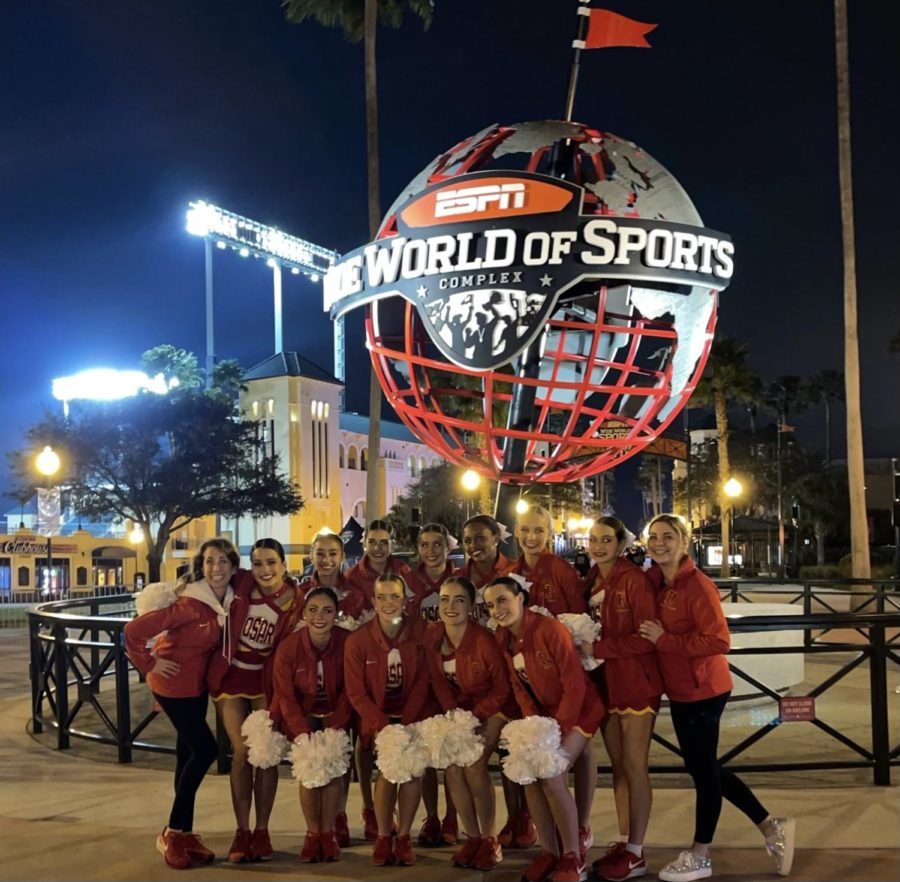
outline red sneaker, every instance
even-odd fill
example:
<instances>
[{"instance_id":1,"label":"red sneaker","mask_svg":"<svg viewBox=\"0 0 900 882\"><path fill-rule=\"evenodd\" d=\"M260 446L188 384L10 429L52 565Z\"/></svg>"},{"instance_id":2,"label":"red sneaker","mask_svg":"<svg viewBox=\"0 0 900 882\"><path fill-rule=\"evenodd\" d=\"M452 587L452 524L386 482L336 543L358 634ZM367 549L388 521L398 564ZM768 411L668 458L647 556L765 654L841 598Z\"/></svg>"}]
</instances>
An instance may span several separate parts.
<instances>
[{"instance_id":1,"label":"red sneaker","mask_svg":"<svg viewBox=\"0 0 900 882\"><path fill-rule=\"evenodd\" d=\"M397 836L394 854L396 866L413 866L416 862L416 856L412 846L410 836Z\"/></svg>"},{"instance_id":2,"label":"red sneaker","mask_svg":"<svg viewBox=\"0 0 900 882\"><path fill-rule=\"evenodd\" d=\"M274 854L274 850L272 846L267 828L253 830L251 841L251 852L253 860L267 861L271 860Z\"/></svg>"},{"instance_id":3,"label":"red sneaker","mask_svg":"<svg viewBox=\"0 0 900 882\"><path fill-rule=\"evenodd\" d=\"M455 812L451 814L448 813L441 822L441 838L444 844L455 845L459 842L459 834L457 816Z\"/></svg>"},{"instance_id":4,"label":"red sneaker","mask_svg":"<svg viewBox=\"0 0 900 882\"><path fill-rule=\"evenodd\" d=\"M417 845L425 847L436 847L442 843L441 830L441 820L436 816L427 816L420 829L417 839Z\"/></svg>"},{"instance_id":5,"label":"red sneaker","mask_svg":"<svg viewBox=\"0 0 900 882\"><path fill-rule=\"evenodd\" d=\"M362 814L364 838L368 841L375 841L378 837L378 830L377 821L374 809L369 809L363 808Z\"/></svg>"},{"instance_id":6,"label":"red sneaker","mask_svg":"<svg viewBox=\"0 0 900 882\"><path fill-rule=\"evenodd\" d=\"M535 859L523 872L521 876L521 882L544 882L550 878L557 865L557 857L550 853L542 850Z\"/></svg>"},{"instance_id":7,"label":"red sneaker","mask_svg":"<svg viewBox=\"0 0 900 882\"><path fill-rule=\"evenodd\" d=\"M450 860L454 866L466 868L471 866L477 852L481 843L481 838L469 836L460 849Z\"/></svg>"},{"instance_id":8,"label":"red sneaker","mask_svg":"<svg viewBox=\"0 0 900 882\"><path fill-rule=\"evenodd\" d=\"M252 831L237 829L234 837L228 851L227 861L231 863L239 863L252 860Z\"/></svg>"},{"instance_id":9,"label":"red sneaker","mask_svg":"<svg viewBox=\"0 0 900 882\"><path fill-rule=\"evenodd\" d=\"M327 831L322 833L320 838L321 858L322 862L332 862L341 860L341 850L335 831Z\"/></svg>"},{"instance_id":10,"label":"red sneaker","mask_svg":"<svg viewBox=\"0 0 900 882\"><path fill-rule=\"evenodd\" d=\"M588 851L594 844L594 838L591 829L588 827L579 827L578 834L580 855L583 863L584 862Z\"/></svg>"},{"instance_id":11,"label":"red sneaker","mask_svg":"<svg viewBox=\"0 0 900 882\"><path fill-rule=\"evenodd\" d=\"M605 879L609 882L624 882L629 879L645 876L648 872L645 858L637 856L630 852L623 846L614 853L607 853L606 857L595 863L593 869L600 878Z\"/></svg>"},{"instance_id":12,"label":"red sneaker","mask_svg":"<svg viewBox=\"0 0 900 882\"><path fill-rule=\"evenodd\" d=\"M334 831L337 842L340 847L349 847L350 843L350 837L347 814L344 812L339 812L335 819Z\"/></svg>"},{"instance_id":13,"label":"red sneaker","mask_svg":"<svg viewBox=\"0 0 900 882\"><path fill-rule=\"evenodd\" d=\"M166 826L159 835L156 842L156 848L164 857L167 865L175 869L185 869L191 867L191 858L186 848L186 839L185 834L169 830Z\"/></svg>"},{"instance_id":14,"label":"red sneaker","mask_svg":"<svg viewBox=\"0 0 900 882\"><path fill-rule=\"evenodd\" d=\"M607 865L616 860L618 855L625 850L625 843L621 841L608 842L607 850L604 855L593 863L592 868L595 874L604 879L604 870Z\"/></svg>"},{"instance_id":15,"label":"red sneaker","mask_svg":"<svg viewBox=\"0 0 900 882\"><path fill-rule=\"evenodd\" d=\"M306 832L303 846L299 856L300 863L313 863L322 860L321 847L321 833Z\"/></svg>"},{"instance_id":16,"label":"red sneaker","mask_svg":"<svg viewBox=\"0 0 900 882\"><path fill-rule=\"evenodd\" d=\"M524 849L533 847L537 840L537 833L529 812L525 811L519 816L514 837L514 847Z\"/></svg>"},{"instance_id":17,"label":"red sneaker","mask_svg":"<svg viewBox=\"0 0 900 882\"><path fill-rule=\"evenodd\" d=\"M384 866L393 865L395 858L393 847L393 836L376 836L372 857L373 864L377 866Z\"/></svg>"},{"instance_id":18,"label":"red sneaker","mask_svg":"<svg viewBox=\"0 0 900 882\"><path fill-rule=\"evenodd\" d=\"M587 873L585 865L578 854L574 852L569 852L560 858L556 867L551 877L552 882L583 882L587 877Z\"/></svg>"},{"instance_id":19,"label":"red sneaker","mask_svg":"<svg viewBox=\"0 0 900 882\"><path fill-rule=\"evenodd\" d=\"M485 872L492 869L503 860L503 853L502 848L495 837L486 837L481 840L480 846L471 865L474 869Z\"/></svg>"},{"instance_id":20,"label":"red sneaker","mask_svg":"<svg viewBox=\"0 0 900 882\"><path fill-rule=\"evenodd\" d=\"M192 832L183 834L185 839L185 848L192 860L204 864L212 862L215 858L215 854L203 844L200 836Z\"/></svg>"},{"instance_id":21,"label":"red sneaker","mask_svg":"<svg viewBox=\"0 0 900 882\"><path fill-rule=\"evenodd\" d=\"M514 832L517 825L517 818L510 817L499 833L497 838L501 846L505 848L513 847Z\"/></svg>"}]
</instances>

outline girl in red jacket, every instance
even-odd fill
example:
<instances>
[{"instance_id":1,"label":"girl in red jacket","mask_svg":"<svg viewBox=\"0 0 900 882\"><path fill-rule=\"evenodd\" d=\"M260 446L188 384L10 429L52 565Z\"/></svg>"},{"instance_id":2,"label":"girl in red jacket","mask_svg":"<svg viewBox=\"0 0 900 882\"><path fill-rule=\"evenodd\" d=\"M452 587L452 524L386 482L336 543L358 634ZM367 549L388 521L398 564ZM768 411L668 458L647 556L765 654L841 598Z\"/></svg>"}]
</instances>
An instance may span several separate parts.
<instances>
[{"instance_id":1,"label":"girl in red jacket","mask_svg":"<svg viewBox=\"0 0 900 882\"><path fill-rule=\"evenodd\" d=\"M466 577L474 584L476 591L474 619L485 626L490 618L484 600L484 589L494 579L508 574L514 564L500 552L501 530L499 523L490 516L479 514L466 521L463 530L463 542L467 560L458 574ZM501 780L508 819L498 834L498 840L503 848L530 848L536 842L537 833L526 804L524 790L521 786L501 775Z\"/></svg>"},{"instance_id":2,"label":"girl in red jacket","mask_svg":"<svg viewBox=\"0 0 900 882\"><path fill-rule=\"evenodd\" d=\"M578 763L604 715L604 706L598 691L584 670L570 633L561 622L528 609L528 593L515 578L507 576L494 580L485 590L485 603L499 626L495 635L505 654L514 695L523 716L537 715L556 719L561 731L561 746L571 760L576 776L587 774L596 777L596 767ZM556 882L578 882L586 876L579 831L579 815L584 809L568 790L568 770L556 776L525 785L528 804L537 829L542 851L522 877L525 882L537 882L549 878Z\"/></svg>"},{"instance_id":3,"label":"girl in red jacket","mask_svg":"<svg viewBox=\"0 0 900 882\"><path fill-rule=\"evenodd\" d=\"M475 586L477 592L475 616L484 625L490 617L485 612L483 598L484 588L494 579L507 574L512 569L513 563L500 552L501 530L499 523L489 515L478 514L466 521L463 528L463 545L467 560L459 572L471 581Z\"/></svg>"},{"instance_id":4,"label":"girl in red jacket","mask_svg":"<svg viewBox=\"0 0 900 882\"><path fill-rule=\"evenodd\" d=\"M594 873L610 882L618 882L647 873L642 851L652 803L652 794L648 768L649 747L662 689L654 645L637 633L640 623L655 616L655 596L653 587L643 571L621 556L628 543L626 527L617 517L602 517L590 529L588 549L594 563L585 580L591 614L601 625L601 638L594 643L593 656L606 662L598 671L608 713L600 729L612 766L614 794L621 841L615 843L604 857L594 863Z\"/></svg>"},{"instance_id":5,"label":"girl in red jacket","mask_svg":"<svg viewBox=\"0 0 900 882\"><path fill-rule=\"evenodd\" d=\"M365 551L363 558L347 572L346 577L351 584L364 593L371 607L375 580L378 576L387 573L398 573L406 579L409 573L409 566L402 560L393 556L393 538L389 524L380 518L367 525L363 539Z\"/></svg>"},{"instance_id":6,"label":"girl in red jacket","mask_svg":"<svg viewBox=\"0 0 900 882\"><path fill-rule=\"evenodd\" d=\"M264 538L253 544L251 551L251 573L241 573L236 585L235 600L230 619L231 643L230 663L222 666L218 658L210 664L209 678L210 690L221 722L230 740L232 751L230 779L232 801L237 828L226 859L232 863L255 860L270 860L274 853L268 831L268 822L274 803L278 780L278 767L254 768L249 762L247 745L241 732L242 724L252 711L267 708L271 696L266 687L267 667L274 647L284 634L299 593L294 582L287 578L284 548L276 539ZM255 823L251 834L250 812L255 797Z\"/></svg>"},{"instance_id":7,"label":"girl in red jacket","mask_svg":"<svg viewBox=\"0 0 900 882\"><path fill-rule=\"evenodd\" d=\"M311 545L311 558L314 569L312 573L299 584L302 596L316 587L327 587L333 590L338 600L338 617L358 620L371 611L368 594L356 585L351 583L342 571L345 555L343 543L339 535L326 528L319 531L313 538Z\"/></svg>"},{"instance_id":8,"label":"girl in red jacket","mask_svg":"<svg viewBox=\"0 0 900 882\"><path fill-rule=\"evenodd\" d=\"M745 813L761 830L778 873L788 875L793 859L794 819L771 817L749 788L730 771L720 766L717 757L720 719L732 689L732 679L725 655L730 647L730 634L715 584L695 566L689 555L690 535L682 521L674 515L658 515L648 526L648 550L656 565L651 572L657 583L657 617L641 623L640 634L655 644L674 727L687 771L693 779L696 798L696 819L693 845L658 873L663 882L690 882L711 876L712 868L709 852L718 821L723 797Z\"/></svg>"},{"instance_id":9,"label":"girl in red jacket","mask_svg":"<svg viewBox=\"0 0 900 882\"><path fill-rule=\"evenodd\" d=\"M531 505L526 512L517 515L515 532L522 554L510 571L521 575L532 584L529 590L531 604L546 608L555 616L564 613L583 613L587 611L581 588L581 578L575 568L552 553L547 546L552 536L552 525L549 513L540 505Z\"/></svg>"},{"instance_id":10,"label":"girl in red jacket","mask_svg":"<svg viewBox=\"0 0 900 882\"><path fill-rule=\"evenodd\" d=\"M279 718L281 730L290 742L298 736L326 728L349 729L352 715L344 684L344 650L349 631L335 626L338 610L338 601L334 591L326 587L317 587L309 591L304 600L302 617L305 625L287 636L276 648L273 667L274 695L272 705L273 717ZM338 776L323 786L310 789L299 783L300 804L308 829L300 856L301 862L336 861L342 856L335 831L335 823L344 793L343 778Z\"/></svg>"},{"instance_id":11,"label":"girl in red jacket","mask_svg":"<svg viewBox=\"0 0 900 882\"><path fill-rule=\"evenodd\" d=\"M418 566L409 573L407 580L412 594L407 606L408 614L413 618L420 618L423 623L436 622L438 618L438 603L441 584L456 571L448 560L450 548L450 538L446 527L437 523L428 523L421 528L417 538ZM458 840L458 828L457 815L449 790L445 787L447 810L442 821L438 814L438 784L437 769L428 767L423 776L423 800L426 816L417 838L418 845L429 847L439 846L443 841L454 846Z\"/></svg>"},{"instance_id":12,"label":"girl in red jacket","mask_svg":"<svg viewBox=\"0 0 900 882\"><path fill-rule=\"evenodd\" d=\"M180 869L189 868L193 860L208 864L215 856L193 832L193 818L196 793L217 753L217 743L206 721L208 702L206 675L210 656L219 648L233 598L232 577L239 563L239 556L229 541L217 538L204 542L193 559L190 577L166 594L167 604L140 615L125 626L126 651L135 668L144 674L158 704L170 719L177 734L176 747L175 795L167 825L157 839L156 845L170 867Z\"/></svg>"},{"instance_id":13,"label":"girl in red jacket","mask_svg":"<svg viewBox=\"0 0 900 882\"><path fill-rule=\"evenodd\" d=\"M418 623L404 614L408 588L403 577L395 573L385 573L375 580L373 601L376 617L351 634L345 648L345 680L348 699L359 716L360 740L366 750L373 751L376 735L390 723L410 724L420 719L428 695L429 676ZM410 841L410 831L421 797L421 777L398 785L390 782L380 775L375 784L375 811L377 823L377 836L373 852L373 863L380 866L391 864L412 865L417 860ZM398 807L397 840L394 846L392 828L394 807Z\"/></svg>"},{"instance_id":14,"label":"girl in red jacket","mask_svg":"<svg viewBox=\"0 0 900 882\"><path fill-rule=\"evenodd\" d=\"M472 619L475 600L475 587L469 579L461 576L452 576L442 584L439 601L440 621L427 626L425 641L433 690L444 712L457 708L471 711L481 722L480 731L485 741L484 751L480 760L468 767L451 766L445 770L445 780L462 817L467 839L461 850L451 858L454 865L485 871L492 869L502 858L502 848L495 836L495 810L494 787L487 765L489 757L496 750L501 730L506 721L500 711L510 699L510 686L504 658L493 635Z\"/></svg>"}]
</instances>

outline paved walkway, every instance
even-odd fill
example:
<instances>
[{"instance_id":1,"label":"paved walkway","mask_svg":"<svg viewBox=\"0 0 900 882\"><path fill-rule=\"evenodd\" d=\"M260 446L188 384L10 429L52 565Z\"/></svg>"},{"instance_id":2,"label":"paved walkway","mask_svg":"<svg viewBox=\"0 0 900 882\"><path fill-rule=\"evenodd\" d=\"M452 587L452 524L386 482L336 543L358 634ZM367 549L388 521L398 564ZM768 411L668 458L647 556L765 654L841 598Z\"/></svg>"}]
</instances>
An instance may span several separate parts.
<instances>
[{"instance_id":1,"label":"paved walkway","mask_svg":"<svg viewBox=\"0 0 900 882\"><path fill-rule=\"evenodd\" d=\"M29 711L26 634L18 631L0 631L0 828L4 847L0 880L129 880L170 879L178 873L166 867L154 847L155 837L165 821L171 796L171 758L158 756L129 766L115 764L114 748L77 743L68 753L52 749L52 737L33 738L28 731ZM802 786L791 789L758 786L754 775L747 779L773 814L793 813L798 819L797 850L791 879L800 881L895 882L900 878L900 787L823 787L812 772ZM529 859L527 853L509 852L506 860L489 875L449 867L451 849L419 850L419 862L414 868L372 868L369 845L361 842L344 851L345 859L338 864L303 866L296 859L304 832L294 782L284 768L271 829L277 857L267 864L233 865L221 862L189 871L196 880L329 879L427 880L465 882L486 877L493 882L515 882ZM735 882L776 879L756 828L726 803L713 852L715 878ZM669 860L692 836L693 794L670 784L656 791L647 850L648 863L653 870ZM226 850L234 827L227 778L210 774L199 793L196 817L205 842L220 855ZM598 845L615 833L611 793L598 789L592 823ZM350 810L351 832L358 836L359 803L353 787ZM602 852L595 847L592 859Z\"/></svg>"}]
</instances>

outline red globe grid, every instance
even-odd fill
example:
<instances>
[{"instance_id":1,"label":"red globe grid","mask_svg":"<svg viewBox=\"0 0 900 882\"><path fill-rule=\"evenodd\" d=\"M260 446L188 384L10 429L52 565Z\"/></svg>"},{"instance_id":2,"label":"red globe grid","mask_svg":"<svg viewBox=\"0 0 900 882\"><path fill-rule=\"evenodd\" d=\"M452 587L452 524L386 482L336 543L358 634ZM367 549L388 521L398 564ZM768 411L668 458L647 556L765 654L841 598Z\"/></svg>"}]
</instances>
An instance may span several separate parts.
<instances>
[{"instance_id":1,"label":"red globe grid","mask_svg":"<svg viewBox=\"0 0 900 882\"><path fill-rule=\"evenodd\" d=\"M716 325L717 291L694 287L689 295L621 284L613 287L585 281L565 294L547 323L537 377L517 375L514 364L490 371L469 370L447 360L430 338L414 304L397 297L373 302L366 310L367 343L380 385L399 418L427 445L449 461L506 483L575 481L613 467L641 451L664 432L692 394L706 361ZM657 218L700 226L700 218L680 184L655 160L632 143L577 123L543 122L488 127L435 159L402 192L386 215L378 238L395 236L397 208L426 187L474 171L522 170L564 177L584 188L583 214ZM534 408L529 431L508 427L508 413L518 386L518 396L533 394ZM523 468L513 471L503 468L504 446L510 438L526 444ZM571 146L562 169L554 146L564 139Z\"/></svg>"}]
</instances>

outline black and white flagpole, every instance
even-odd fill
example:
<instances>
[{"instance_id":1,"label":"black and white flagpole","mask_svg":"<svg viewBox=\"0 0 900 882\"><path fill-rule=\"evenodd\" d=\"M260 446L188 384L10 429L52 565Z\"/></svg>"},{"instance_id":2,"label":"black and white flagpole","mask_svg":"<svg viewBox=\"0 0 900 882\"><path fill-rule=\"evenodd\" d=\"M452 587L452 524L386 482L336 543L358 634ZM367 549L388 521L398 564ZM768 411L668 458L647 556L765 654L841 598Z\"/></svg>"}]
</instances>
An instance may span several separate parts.
<instances>
[{"instance_id":1,"label":"black and white flagpole","mask_svg":"<svg viewBox=\"0 0 900 882\"><path fill-rule=\"evenodd\" d=\"M580 55L583 48L590 20L590 9L583 0L579 0L578 11L578 23L576 39L572 42L573 54L564 119L569 122L572 120L575 94L577 87L580 65Z\"/></svg>"}]
</instances>

